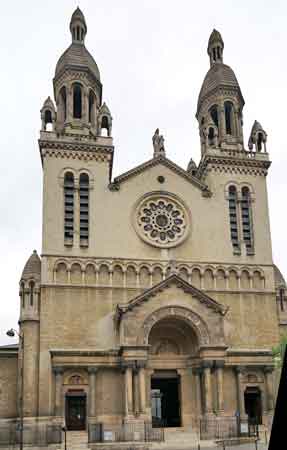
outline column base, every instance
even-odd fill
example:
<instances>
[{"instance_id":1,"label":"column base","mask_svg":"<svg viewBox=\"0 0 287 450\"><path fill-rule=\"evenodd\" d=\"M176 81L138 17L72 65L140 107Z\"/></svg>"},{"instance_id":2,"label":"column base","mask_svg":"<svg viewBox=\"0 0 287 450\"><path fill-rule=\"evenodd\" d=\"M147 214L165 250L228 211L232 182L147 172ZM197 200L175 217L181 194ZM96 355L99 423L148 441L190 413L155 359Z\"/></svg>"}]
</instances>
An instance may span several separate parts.
<instances>
[{"instance_id":1,"label":"column base","mask_svg":"<svg viewBox=\"0 0 287 450\"><path fill-rule=\"evenodd\" d=\"M145 423L143 419L138 417L132 416L125 416L124 421L123 428L124 426L124 431L125 441L144 441L145 439Z\"/></svg>"},{"instance_id":2,"label":"column base","mask_svg":"<svg viewBox=\"0 0 287 450\"><path fill-rule=\"evenodd\" d=\"M138 421L138 417L137 419L134 415L130 414L128 415L126 415L123 420L123 423L136 423Z\"/></svg>"}]
</instances>

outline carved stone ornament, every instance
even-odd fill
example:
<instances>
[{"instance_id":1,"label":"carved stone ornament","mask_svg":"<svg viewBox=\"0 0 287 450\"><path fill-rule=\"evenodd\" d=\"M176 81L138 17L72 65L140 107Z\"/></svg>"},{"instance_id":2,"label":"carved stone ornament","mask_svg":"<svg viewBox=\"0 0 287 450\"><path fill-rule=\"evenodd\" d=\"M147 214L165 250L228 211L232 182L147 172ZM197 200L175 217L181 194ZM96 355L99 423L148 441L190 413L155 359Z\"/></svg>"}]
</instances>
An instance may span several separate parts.
<instances>
[{"instance_id":1,"label":"carved stone ornament","mask_svg":"<svg viewBox=\"0 0 287 450\"><path fill-rule=\"evenodd\" d=\"M180 201L169 194L157 193L148 196L141 200L136 207L134 221L135 228L139 236L146 242L157 247L173 247L179 244L187 237L189 226L189 220L187 210Z\"/></svg>"}]
</instances>

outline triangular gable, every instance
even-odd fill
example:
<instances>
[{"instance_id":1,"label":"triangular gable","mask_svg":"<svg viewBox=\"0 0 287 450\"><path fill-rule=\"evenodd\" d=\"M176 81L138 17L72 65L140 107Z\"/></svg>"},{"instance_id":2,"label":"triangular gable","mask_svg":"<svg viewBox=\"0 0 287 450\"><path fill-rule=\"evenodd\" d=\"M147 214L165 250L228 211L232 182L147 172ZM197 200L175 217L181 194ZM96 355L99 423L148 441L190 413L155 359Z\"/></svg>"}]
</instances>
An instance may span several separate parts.
<instances>
[{"instance_id":1,"label":"triangular gable","mask_svg":"<svg viewBox=\"0 0 287 450\"><path fill-rule=\"evenodd\" d=\"M111 190L120 190L120 184L152 167L154 167L158 165L162 165L168 168L175 173L182 177L195 186L201 190L204 196L209 197L212 195L207 185L194 176L190 174L170 160L166 157L160 156L161 157L154 158L130 170L115 178L113 182L109 186Z\"/></svg>"},{"instance_id":2,"label":"triangular gable","mask_svg":"<svg viewBox=\"0 0 287 450\"><path fill-rule=\"evenodd\" d=\"M118 320L120 320L121 316L127 312L137 307L141 306L141 304L173 284L182 289L184 292L189 293L203 303L209 308L213 308L215 311L223 316L226 314L229 308L219 303L215 300L210 297L184 280L177 274L172 274L166 279L152 287L148 289L143 293L132 299L126 304L118 304L116 314Z\"/></svg>"}]
</instances>

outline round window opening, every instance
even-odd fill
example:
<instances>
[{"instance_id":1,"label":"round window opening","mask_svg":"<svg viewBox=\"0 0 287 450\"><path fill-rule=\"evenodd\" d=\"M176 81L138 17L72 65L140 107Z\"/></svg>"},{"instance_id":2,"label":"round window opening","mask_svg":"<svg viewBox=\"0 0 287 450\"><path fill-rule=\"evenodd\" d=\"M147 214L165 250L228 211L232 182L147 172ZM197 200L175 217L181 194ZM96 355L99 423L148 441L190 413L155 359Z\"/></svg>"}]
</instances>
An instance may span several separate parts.
<instances>
[{"instance_id":1,"label":"round window opening","mask_svg":"<svg viewBox=\"0 0 287 450\"><path fill-rule=\"evenodd\" d=\"M188 215L185 207L179 200L168 194L158 193L160 194L152 194L140 201L136 209L135 222L136 231L143 240L155 246L162 247L172 247L177 245L186 238L188 230Z\"/></svg>"}]
</instances>

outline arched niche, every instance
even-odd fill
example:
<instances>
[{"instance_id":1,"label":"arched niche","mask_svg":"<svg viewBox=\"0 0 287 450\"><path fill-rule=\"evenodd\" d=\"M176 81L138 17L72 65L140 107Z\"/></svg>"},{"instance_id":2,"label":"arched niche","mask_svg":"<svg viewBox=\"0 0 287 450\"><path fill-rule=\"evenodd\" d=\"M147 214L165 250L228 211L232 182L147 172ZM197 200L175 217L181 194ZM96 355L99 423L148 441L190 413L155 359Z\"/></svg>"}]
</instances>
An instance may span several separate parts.
<instances>
[{"instance_id":1,"label":"arched niche","mask_svg":"<svg viewBox=\"0 0 287 450\"><path fill-rule=\"evenodd\" d=\"M154 357L158 357L163 358L171 355L175 356L190 355L195 355L198 348L198 338L192 327L187 322L182 320L182 318L169 316L158 321L151 329L148 339L148 343L150 346L150 354Z\"/></svg>"},{"instance_id":2,"label":"arched niche","mask_svg":"<svg viewBox=\"0 0 287 450\"><path fill-rule=\"evenodd\" d=\"M186 342L191 343L191 340L198 347L202 345L206 345L210 343L210 336L206 325L199 315L188 309L183 307L171 306L159 309L146 318L143 325L143 338L144 344L148 344L155 334L157 332L152 330L156 326L164 328L170 328L175 327L178 331L181 328L187 331L189 328L189 337ZM183 349L187 349L187 347L183 347Z\"/></svg>"},{"instance_id":3,"label":"arched niche","mask_svg":"<svg viewBox=\"0 0 287 450\"><path fill-rule=\"evenodd\" d=\"M132 266L128 266L126 272L126 282L127 286L135 286L137 282L137 276L135 268Z\"/></svg>"}]
</instances>

